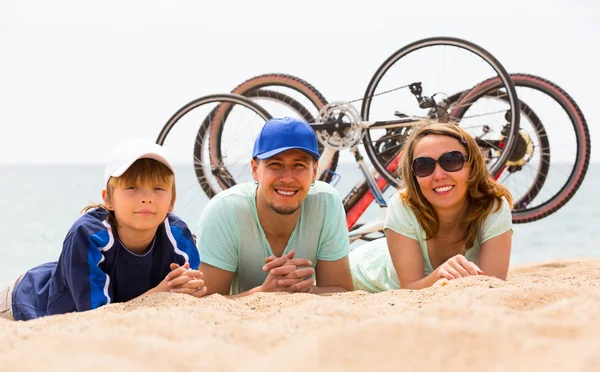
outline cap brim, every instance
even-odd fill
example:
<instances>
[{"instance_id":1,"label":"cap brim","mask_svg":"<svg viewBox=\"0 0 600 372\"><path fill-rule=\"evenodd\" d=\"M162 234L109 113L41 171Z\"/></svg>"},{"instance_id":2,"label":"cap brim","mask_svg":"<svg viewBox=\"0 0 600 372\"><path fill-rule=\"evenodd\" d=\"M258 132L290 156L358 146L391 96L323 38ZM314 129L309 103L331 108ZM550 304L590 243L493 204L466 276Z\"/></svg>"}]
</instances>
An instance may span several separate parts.
<instances>
[{"instance_id":1,"label":"cap brim","mask_svg":"<svg viewBox=\"0 0 600 372\"><path fill-rule=\"evenodd\" d=\"M105 186L111 177L119 177L123 175L131 166L137 160L146 158L153 159L161 163L169 168L174 175L175 171L169 160L162 156L152 152L153 153L146 153L142 154L137 157L132 159L127 163L124 164L120 167L116 169L106 176L105 181Z\"/></svg>"},{"instance_id":2,"label":"cap brim","mask_svg":"<svg viewBox=\"0 0 600 372\"><path fill-rule=\"evenodd\" d=\"M263 160L270 158L276 155L285 151L296 149L301 150L306 152L310 155L316 160L319 160L320 156L320 154L306 148L302 147L293 146L291 147L285 147L276 149L260 154L256 155L256 158Z\"/></svg>"}]
</instances>

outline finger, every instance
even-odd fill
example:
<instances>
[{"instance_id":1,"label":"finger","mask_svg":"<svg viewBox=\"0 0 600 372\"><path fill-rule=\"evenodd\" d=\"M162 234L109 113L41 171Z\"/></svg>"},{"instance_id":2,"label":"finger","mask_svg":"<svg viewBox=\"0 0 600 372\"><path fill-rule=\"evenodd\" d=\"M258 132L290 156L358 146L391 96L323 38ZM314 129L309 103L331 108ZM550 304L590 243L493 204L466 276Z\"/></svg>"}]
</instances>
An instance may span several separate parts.
<instances>
[{"instance_id":1,"label":"finger","mask_svg":"<svg viewBox=\"0 0 600 372\"><path fill-rule=\"evenodd\" d=\"M461 277L460 275L452 266L448 265L445 269L451 276L452 279L457 279Z\"/></svg>"},{"instance_id":2,"label":"finger","mask_svg":"<svg viewBox=\"0 0 600 372\"><path fill-rule=\"evenodd\" d=\"M290 273L297 270L297 266L289 266L285 265L285 266L278 267L271 270L270 270L269 274L273 276L285 276Z\"/></svg>"},{"instance_id":3,"label":"finger","mask_svg":"<svg viewBox=\"0 0 600 372\"><path fill-rule=\"evenodd\" d=\"M190 269L182 274L193 278L203 278L203 272L202 272L198 270L194 270Z\"/></svg>"},{"instance_id":4,"label":"finger","mask_svg":"<svg viewBox=\"0 0 600 372\"><path fill-rule=\"evenodd\" d=\"M310 275L311 276L313 275L315 271L312 267L307 267L309 268L300 268L295 270L284 276L287 279L293 279L302 278Z\"/></svg>"},{"instance_id":5,"label":"finger","mask_svg":"<svg viewBox=\"0 0 600 372\"><path fill-rule=\"evenodd\" d=\"M167 283L169 287L176 287L186 283L190 281L192 278L189 277L184 275L181 275L171 280Z\"/></svg>"},{"instance_id":6,"label":"finger","mask_svg":"<svg viewBox=\"0 0 600 372\"><path fill-rule=\"evenodd\" d=\"M480 275L481 270L474 264L472 262L468 262L463 266L469 273L469 275Z\"/></svg>"},{"instance_id":7,"label":"finger","mask_svg":"<svg viewBox=\"0 0 600 372\"><path fill-rule=\"evenodd\" d=\"M274 268L282 266L289 259L285 256L281 256L283 257L279 257L264 265L262 269L263 271L267 272Z\"/></svg>"},{"instance_id":8,"label":"finger","mask_svg":"<svg viewBox=\"0 0 600 372\"><path fill-rule=\"evenodd\" d=\"M302 280L303 279L291 278L289 279L280 279L277 281L277 285L281 287L289 287L296 284L300 283Z\"/></svg>"},{"instance_id":9,"label":"finger","mask_svg":"<svg viewBox=\"0 0 600 372\"><path fill-rule=\"evenodd\" d=\"M309 260L308 259L294 258L295 259L291 259L286 262L285 261L285 265L292 265L300 267L301 266L312 266L312 262Z\"/></svg>"},{"instance_id":10,"label":"finger","mask_svg":"<svg viewBox=\"0 0 600 372\"><path fill-rule=\"evenodd\" d=\"M455 263L451 263L452 268L461 276L459 277L465 277L470 276L469 272L462 266L460 262L453 262Z\"/></svg>"},{"instance_id":11,"label":"finger","mask_svg":"<svg viewBox=\"0 0 600 372\"><path fill-rule=\"evenodd\" d=\"M166 277L166 280L169 281L179 276L187 270L186 268L182 267L178 267L170 272Z\"/></svg>"},{"instance_id":12,"label":"finger","mask_svg":"<svg viewBox=\"0 0 600 372\"><path fill-rule=\"evenodd\" d=\"M171 293L190 294L194 293L197 290L194 288L172 288L168 291Z\"/></svg>"},{"instance_id":13,"label":"finger","mask_svg":"<svg viewBox=\"0 0 600 372\"><path fill-rule=\"evenodd\" d=\"M291 251L284 255L280 257L273 256L269 256L266 260L265 258L266 265L263 266L263 271L268 271L273 268L276 267L281 266L294 257L295 253L295 250L291 250ZM273 259L270 258L273 257Z\"/></svg>"},{"instance_id":14,"label":"finger","mask_svg":"<svg viewBox=\"0 0 600 372\"><path fill-rule=\"evenodd\" d=\"M446 269L442 269L439 271L439 275L443 278L448 279L446 280L451 280L455 279L452 274L450 274Z\"/></svg>"},{"instance_id":15,"label":"finger","mask_svg":"<svg viewBox=\"0 0 600 372\"><path fill-rule=\"evenodd\" d=\"M185 288L192 289L196 290L205 286L205 282L201 279L197 280L191 280L187 282L177 286L171 286L170 289L181 289Z\"/></svg>"},{"instance_id":16,"label":"finger","mask_svg":"<svg viewBox=\"0 0 600 372\"><path fill-rule=\"evenodd\" d=\"M181 267L176 263L171 263L170 266L170 270L176 270L174 269Z\"/></svg>"},{"instance_id":17,"label":"finger","mask_svg":"<svg viewBox=\"0 0 600 372\"><path fill-rule=\"evenodd\" d=\"M311 277L289 287L288 288L293 291L301 291L309 287L314 284L314 279Z\"/></svg>"},{"instance_id":18,"label":"finger","mask_svg":"<svg viewBox=\"0 0 600 372\"><path fill-rule=\"evenodd\" d=\"M469 275L478 275L478 271L480 271L476 265L468 260L463 255L459 256L457 260L460 265L467 271Z\"/></svg>"},{"instance_id":19,"label":"finger","mask_svg":"<svg viewBox=\"0 0 600 372\"><path fill-rule=\"evenodd\" d=\"M207 292L207 287L205 286L195 291L190 295L192 295L199 298L204 296Z\"/></svg>"},{"instance_id":20,"label":"finger","mask_svg":"<svg viewBox=\"0 0 600 372\"><path fill-rule=\"evenodd\" d=\"M476 275L480 275L484 274L483 270L480 269L475 263L468 261L468 263L473 270L478 274Z\"/></svg>"}]
</instances>

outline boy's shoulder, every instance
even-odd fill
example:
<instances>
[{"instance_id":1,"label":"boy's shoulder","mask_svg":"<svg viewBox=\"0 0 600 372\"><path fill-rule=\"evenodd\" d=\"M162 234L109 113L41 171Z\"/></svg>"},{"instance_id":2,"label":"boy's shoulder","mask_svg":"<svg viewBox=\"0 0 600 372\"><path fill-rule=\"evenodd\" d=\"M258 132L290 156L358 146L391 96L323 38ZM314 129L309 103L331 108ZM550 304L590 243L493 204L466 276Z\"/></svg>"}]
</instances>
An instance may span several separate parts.
<instances>
[{"instance_id":1,"label":"boy's shoulder","mask_svg":"<svg viewBox=\"0 0 600 372\"><path fill-rule=\"evenodd\" d=\"M176 215L170 212L171 213L168 213L166 218L163 222L162 224L166 226L165 221L170 226L178 227L179 228L184 229L188 229L188 226L186 222Z\"/></svg>"},{"instance_id":2,"label":"boy's shoulder","mask_svg":"<svg viewBox=\"0 0 600 372\"><path fill-rule=\"evenodd\" d=\"M87 235L97 233L97 232L107 230L110 226L107 219L108 215L108 211L101 208L95 208L83 214L74 222L69 231L68 235L76 233L85 234Z\"/></svg>"}]
</instances>

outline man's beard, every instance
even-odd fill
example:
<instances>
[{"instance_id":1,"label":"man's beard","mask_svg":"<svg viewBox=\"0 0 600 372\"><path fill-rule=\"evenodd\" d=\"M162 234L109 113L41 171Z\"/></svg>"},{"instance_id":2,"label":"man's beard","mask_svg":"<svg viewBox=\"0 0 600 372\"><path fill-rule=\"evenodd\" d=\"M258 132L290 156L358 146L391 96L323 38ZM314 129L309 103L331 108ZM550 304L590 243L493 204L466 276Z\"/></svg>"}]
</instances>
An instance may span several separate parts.
<instances>
[{"instance_id":1,"label":"man's beard","mask_svg":"<svg viewBox=\"0 0 600 372\"><path fill-rule=\"evenodd\" d=\"M270 204L271 209L275 211L277 214L286 215L290 215L296 212L300 207L301 206L292 207L294 206L284 206L286 207L281 206L277 206L273 204Z\"/></svg>"}]
</instances>

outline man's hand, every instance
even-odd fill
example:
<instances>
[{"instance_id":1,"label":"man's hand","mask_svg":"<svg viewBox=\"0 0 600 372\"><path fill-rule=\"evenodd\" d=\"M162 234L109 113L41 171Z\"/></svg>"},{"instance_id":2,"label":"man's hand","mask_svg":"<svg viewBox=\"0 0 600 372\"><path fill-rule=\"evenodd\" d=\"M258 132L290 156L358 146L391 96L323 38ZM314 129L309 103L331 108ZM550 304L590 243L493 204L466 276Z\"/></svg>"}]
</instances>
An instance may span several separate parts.
<instances>
[{"instance_id":1,"label":"man's hand","mask_svg":"<svg viewBox=\"0 0 600 372\"><path fill-rule=\"evenodd\" d=\"M281 291L292 292L304 291L314 283L313 275L314 271L311 261L304 259L294 259L295 251L292 250L287 254L280 257L271 256L266 259L263 271L268 271L269 273L263 284L260 287L260 291L267 292Z\"/></svg>"}]
</instances>

